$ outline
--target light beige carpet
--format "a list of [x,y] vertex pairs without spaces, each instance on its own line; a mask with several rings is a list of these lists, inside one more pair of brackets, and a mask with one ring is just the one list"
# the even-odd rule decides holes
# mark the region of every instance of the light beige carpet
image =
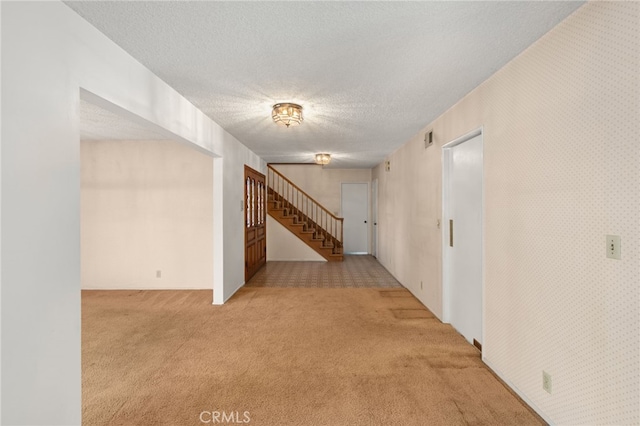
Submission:
[[[478,352],[450,327],[439,322],[405,289],[327,288],[242,288],[225,306],[211,306],[211,291],[84,291],[82,295],[83,425],[178,425],[233,424],[230,419],[256,425],[536,425],[543,423],[501,384],[482,363]],[[222,420],[227,423],[212,423],[212,413]]]

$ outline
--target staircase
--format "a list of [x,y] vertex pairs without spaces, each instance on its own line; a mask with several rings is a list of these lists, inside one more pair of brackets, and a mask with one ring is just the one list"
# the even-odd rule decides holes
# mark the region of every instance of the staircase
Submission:
[[343,218],[338,218],[268,164],[267,169],[267,213],[291,232],[322,256],[328,261],[343,261]]

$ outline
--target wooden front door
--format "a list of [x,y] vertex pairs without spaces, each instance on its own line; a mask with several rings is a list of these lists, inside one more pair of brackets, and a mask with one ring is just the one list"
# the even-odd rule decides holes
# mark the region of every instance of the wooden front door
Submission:
[[245,191],[244,201],[245,205],[245,283],[266,263],[266,192],[265,176],[257,171],[245,165],[245,177],[244,181]]

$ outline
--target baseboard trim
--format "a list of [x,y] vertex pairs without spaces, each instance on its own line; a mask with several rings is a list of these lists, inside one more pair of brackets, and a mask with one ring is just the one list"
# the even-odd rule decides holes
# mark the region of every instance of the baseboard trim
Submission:
[[213,305],[220,306],[224,305],[224,304],[234,296],[236,292],[245,286],[245,282],[243,281],[227,298],[223,298],[223,299],[222,303],[212,303]]
[[482,354],[482,344],[475,339],[473,339],[473,344]]
[[553,422],[527,397],[516,387],[514,386],[512,382],[505,378],[503,374],[501,373],[483,356],[482,360],[488,369],[505,388],[525,405],[533,415],[543,422],[547,423],[549,425],[553,425]]

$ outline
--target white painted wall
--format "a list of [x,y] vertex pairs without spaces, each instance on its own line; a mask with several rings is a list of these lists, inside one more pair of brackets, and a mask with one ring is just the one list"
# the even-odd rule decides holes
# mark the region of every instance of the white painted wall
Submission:
[[81,285],[83,289],[212,289],[213,278],[213,158],[185,145],[165,140],[119,140],[115,141],[81,141]]
[[[3,328],[2,317],[2,254],[1,250],[2,220],[2,194],[1,192],[3,176],[2,171],[2,150],[0,147],[0,425],[2,422],[2,379],[2,339],[1,337]],[[0,83],[0,141],[3,140],[4,133],[1,132],[2,126],[2,86]],[[0,3],[0,29],[1,31],[2,13],[2,7]],[[0,66],[0,81],[2,81],[2,67]],[[0,65],[1,63],[2,50],[0,46]],[[0,45],[1,43],[1,36],[0,38]]]
[[[223,175],[224,185],[223,195],[224,199],[224,282],[223,300],[217,300],[214,291],[214,303],[221,303],[229,299],[244,283],[244,256],[245,252],[244,219],[244,164],[264,174],[267,164],[232,136],[225,132],[223,136],[223,147],[222,154],[224,161],[224,171]],[[216,202],[214,198],[214,207]]]
[[267,261],[314,261],[327,262],[324,258],[290,231],[270,216],[267,214]]
[[214,302],[221,303],[242,285],[244,256],[241,202],[244,163],[263,171],[264,162],[119,47],[60,2],[1,2],[2,102],[2,189],[1,267],[2,381],[2,424],[59,425],[79,424],[81,419],[80,364],[80,179],[79,96],[81,87],[104,100],[106,109],[117,107],[129,113],[132,119],[141,120],[171,133],[175,139],[194,144],[220,158],[214,159],[214,218],[212,239],[214,246]]
[[[640,47],[639,42],[640,4],[592,2],[583,6],[390,156],[391,172],[386,172],[382,163],[372,172],[379,180],[379,261],[437,315],[442,316],[441,230],[436,226],[441,217],[441,145],[484,125],[485,233],[485,311],[483,359],[546,419],[554,424],[640,424],[640,226],[640,145],[638,141]],[[605,234],[622,235],[622,261],[605,258]],[[542,390],[542,370],[552,374],[552,395]],[[434,129],[435,145],[424,149],[424,132]]]

